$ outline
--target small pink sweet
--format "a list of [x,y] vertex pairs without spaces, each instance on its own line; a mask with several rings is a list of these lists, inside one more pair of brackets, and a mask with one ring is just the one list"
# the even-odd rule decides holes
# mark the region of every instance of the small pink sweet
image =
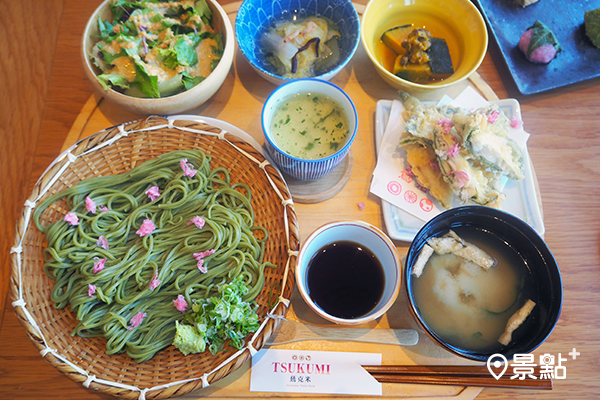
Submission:
[[523,123],[521,120],[520,120],[515,116],[514,116],[511,118],[510,125],[512,128],[518,128],[522,127]]
[[109,245],[107,240],[104,236],[100,236],[97,240],[97,245],[102,248],[106,250],[110,249],[109,248]]
[[487,119],[490,124],[491,124],[495,123],[500,115],[500,112],[497,110],[493,110],[492,113],[487,116]]
[[87,195],[85,199],[86,209],[87,211],[92,213],[96,213],[96,202],[95,202],[88,196]]
[[101,259],[97,258],[93,265],[93,273],[95,274],[103,270],[105,266],[106,258]]
[[450,133],[452,128],[454,125],[450,119],[446,118],[441,118],[443,119],[438,120],[438,124],[440,124],[445,134],[446,133]]
[[162,282],[162,281],[158,279],[158,270],[156,270],[154,275],[149,284],[149,289],[152,291],[158,287]]
[[447,175],[453,174],[455,178],[458,182],[459,188],[462,188],[469,180],[469,176],[466,172],[462,171],[450,171]]
[[92,284],[88,284],[88,296],[92,298],[96,291],[96,286]]
[[155,201],[156,199],[160,197],[160,193],[159,188],[158,186],[152,186],[144,193],[148,195],[148,196],[151,201]]
[[205,220],[201,217],[199,216],[195,216],[188,221],[187,225],[194,225],[200,229],[202,229],[205,224]]
[[460,150],[460,146],[456,144],[453,144],[455,145],[450,146],[446,153],[449,157],[454,157],[458,156]]
[[140,325],[144,319],[147,315],[146,313],[142,312],[138,312],[130,321],[130,326],[127,327],[127,330],[131,330]]
[[153,222],[149,219],[145,219],[140,227],[137,232],[135,233],[141,237],[143,237],[152,234],[152,233],[156,228],[156,227]]
[[79,221],[78,217],[75,212],[70,212],[65,215],[64,220],[66,222],[73,226],[79,225]]
[[183,295],[179,294],[181,295],[178,295],[176,300],[173,300],[174,305],[178,311],[183,312],[181,313],[185,312],[188,306],[188,305]]
[[194,177],[197,172],[198,171],[193,169],[193,165],[188,163],[188,160],[184,158],[185,159],[181,159],[180,164],[181,168],[184,172],[183,176]]

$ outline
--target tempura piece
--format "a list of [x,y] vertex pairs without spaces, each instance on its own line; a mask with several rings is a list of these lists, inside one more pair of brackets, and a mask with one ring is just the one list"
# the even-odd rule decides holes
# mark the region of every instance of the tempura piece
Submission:
[[417,277],[420,277],[429,259],[434,252],[433,248],[427,244],[424,244],[414,265],[411,273]]
[[483,250],[473,244],[463,240],[454,232],[451,230],[447,234],[441,237],[433,237],[428,239],[427,244],[429,244],[437,254],[446,254],[451,253],[463,258],[476,264],[485,269],[488,269],[496,265],[497,260],[489,255]]
[[506,346],[509,344],[512,339],[512,334],[526,319],[530,314],[536,304],[535,302],[530,299],[516,312],[510,317],[507,323],[505,331],[498,340],[502,344]]
[[406,159],[418,183],[427,189],[433,197],[437,199],[444,208],[450,208],[453,203],[453,193],[452,189],[448,183],[440,173],[439,168],[432,168],[432,164],[437,166],[437,158],[435,152],[432,147],[418,142],[413,142],[401,146],[407,151]]
[[507,134],[509,123],[508,119],[504,114],[500,112],[497,106],[491,106],[486,108],[477,110],[472,115],[465,123],[463,131],[463,144],[477,157],[486,165],[513,180],[519,180],[524,178],[523,163],[523,155],[521,150],[518,146]]

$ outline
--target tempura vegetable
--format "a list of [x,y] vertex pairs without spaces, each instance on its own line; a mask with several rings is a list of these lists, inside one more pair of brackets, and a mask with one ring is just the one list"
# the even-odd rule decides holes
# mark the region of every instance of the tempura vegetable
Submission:
[[523,179],[523,152],[508,135],[509,120],[496,105],[471,111],[456,107],[428,105],[405,93],[400,93],[405,109],[405,131],[401,137],[399,144],[407,153],[406,159],[411,171],[420,185],[427,189],[443,208],[451,208],[455,198],[462,204],[472,203],[499,208],[505,197],[501,190],[501,181],[502,175],[514,180]]

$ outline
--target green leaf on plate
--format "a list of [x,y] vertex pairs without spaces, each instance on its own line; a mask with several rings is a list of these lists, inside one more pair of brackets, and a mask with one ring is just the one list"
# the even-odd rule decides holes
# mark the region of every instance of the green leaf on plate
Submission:
[[557,53],[561,51],[561,47],[558,40],[552,31],[543,23],[538,20],[537,19],[533,26],[528,29],[533,29],[533,33],[529,45],[527,54],[528,58],[534,50],[542,46],[547,45],[553,45],[556,49]]

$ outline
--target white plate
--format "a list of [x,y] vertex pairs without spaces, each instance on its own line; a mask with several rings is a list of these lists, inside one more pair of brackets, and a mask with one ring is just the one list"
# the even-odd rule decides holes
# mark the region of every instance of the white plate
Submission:
[[[542,237],[545,229],[538,200],[534,176],[527,149],[525,147],[524,162],[525,179],[518,181],[509,180],[503,190],[506,195],[506,199],[502,205],[502,210],[512,214],[529,224]],[[386,201],[382,200],[383,214],[388,234],[392,239],[411,241],[426,222],[394,206]],[[377,102],[376,110],[375,135],[377,150],[379,150],[379,146],[387,125],[392,104],[392,100],[381,100]],[[497,104],[510,120],[514,115],[518,120],[522,120],[519,103],[514,98],[489,102],[493,104]],[[405,153],[400,156],[405,156]]]

